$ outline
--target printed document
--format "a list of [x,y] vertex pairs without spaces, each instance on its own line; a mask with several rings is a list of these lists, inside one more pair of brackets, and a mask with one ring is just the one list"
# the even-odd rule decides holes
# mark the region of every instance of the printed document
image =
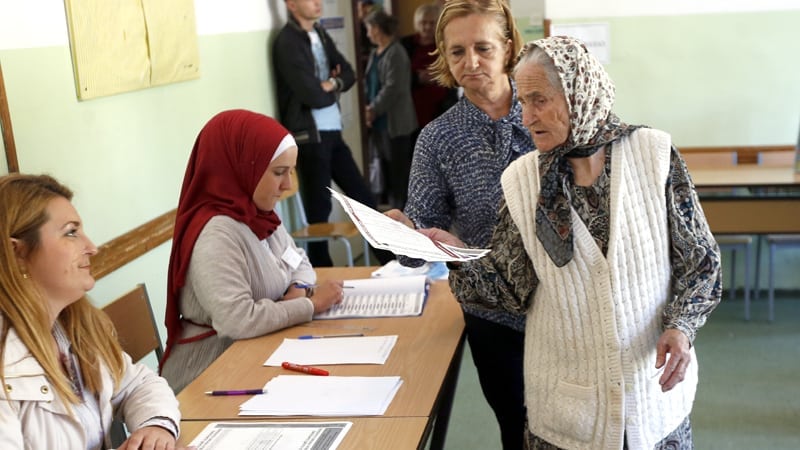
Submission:
[[381,279],[375,278],[348,280],[344,280],[344,296],[342,302],[323,312],[314,315],[314,319],[332,319],[362,317],[383,317],[416,316],[421,314],[427,295],[429,285],[426,275]]
[[238,449],[304,450],[335,450],[351,427],[353,422],[212,422],[191,442],[190,446],[195,446],[199,450]]
[[431,239],[417,231],[410,228],[367,206],[329,188],[333,197],[338,201],[363,236],[373,247],[391,251],[396,254],[403,255],[428,261],[466,261],[479,258],[488,253],[489,249],[474,249],[454,247]]
[[364,364],[384,364],[392,350],[397,340],[397,335],[381,336],[349,337],[314,339],[285,339],[266,361],[263,366],[271,366],[280,367],[283,361],[290,361],[297,364],[304,365]]

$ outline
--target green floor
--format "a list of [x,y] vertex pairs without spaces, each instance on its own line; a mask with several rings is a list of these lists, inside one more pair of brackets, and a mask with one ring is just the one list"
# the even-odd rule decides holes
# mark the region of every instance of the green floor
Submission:
[[[700,365],[700,382],[692,416],[695,447],[699,450],[730,449],[800,450],[800,298],[795,297],[776,300],[776,321],[771,324],[766,322],[766,303],[762,301],[753,304],[753,319],[749,322],[743,321],[743,304],[741,300],[724,300],[700,331],[695,343]],[[491,411],[482,396],[467,345],[462,364],[445,448],[449,450],[462,449],[500,449],[498,428]]]

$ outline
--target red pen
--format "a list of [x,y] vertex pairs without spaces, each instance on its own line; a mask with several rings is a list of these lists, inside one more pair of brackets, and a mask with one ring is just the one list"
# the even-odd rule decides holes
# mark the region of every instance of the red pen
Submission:
[[328,376],[329,372],[323,369],[318,368],[314,367],[301,365],[288,362],[283,362],[281,366],[285,369],[288,370],[300,372],[313,375]]

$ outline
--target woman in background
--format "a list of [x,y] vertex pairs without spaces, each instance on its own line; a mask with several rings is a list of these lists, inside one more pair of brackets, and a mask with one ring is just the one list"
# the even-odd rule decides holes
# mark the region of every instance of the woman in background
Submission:
[[[488,243],[497,220],[497,209],[502,196],[500,177],[503,171],[513,160],[533,149],[530,133],[522,124],[521,107],[516,95],[516,86],[510,76],[515,56],[523,43],[506,0],[449,0],[444,6],[436,28],[436,61],[432,67],[438,83],[449,88],[461,86],[465,94],[453,107],[427,125],[421,132],[415,146],[410,179],[409,196],[404,213],[394,209],[386,214],[415,228],[435,227],[456,232],[462,240],[472,246],[484,248]],[[499,423],[503,446],[506,450],[523,448],[525,409],[523,398],[523,369],[524,315],[503,311],[487,311],[471,304],[469,293],[459,290],[454,283],[457,271],[449,273],[454,296],[463,306],[466,334],[483,392]],[[422,263],[400,257],[401,263],[408,265]]]
[[291,134],[274,119],[244,109],[221,112],[208,122],[198,136],[187,167],[179,202],[169,267],[166,318],[168,339],[161,367],[162,373],[176,392],[181,390],[207,367],[236,340],[259,336],[297,324],[310,321],[315,313],[324,311],[342,300],[342,281],[327,281],[315,289],[316,275],[304,252],[296,246],[274,211],[282,193],[291,188],[291,174],[296,164],[297,148]]
[[404,37],[400,41],[408,54],[411,63],[412,81],[412,96],[420,129],[449,108],[457,101],[457,90],[453,88],[447,88],[437,83],[430,67],[436,60],[435,49],[436,51],[435,33],[437,21],[441,12],[441,6],[437,3],[421,4],[415,11],[413,18],[415,33]]
[[174,449],[179,431],[180,415],[177,402],[166,381],[141,364],[134,364],[120,346],[109,318],[90,303],[85,295],[96,283],[90,272],[90,259],[98,250],[84,233],[80,217],[71,202],[72,192],[50,176],[12,174],[0,178],[0,224],[2,259],[0,266],[0,380],[4,389],[0,390],[0,449],[104,449],[113,447],[110,430],[113,418],[123,418],[131,435],[117,449]]
[[365,118],[366,124],[369,128],[370,152],[376,152],[381,162],[381,172],[386,183],[383,196],[393,208],[401,208],[405,205],[413,146],[412,135],[417,129],[417,120],[411,93],[411,71],[408,57],[402,46],[396,40],[397,19],[380,10],[376,10],[364,18],[368,37],[376,46],[370,54],[365,73],[366,103]]

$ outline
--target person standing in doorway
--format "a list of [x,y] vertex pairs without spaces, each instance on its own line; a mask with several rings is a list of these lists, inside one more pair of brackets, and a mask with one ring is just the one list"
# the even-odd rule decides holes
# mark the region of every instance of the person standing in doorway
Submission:
[[377,46],[370,54],[365,73],[365,91],[367,102],[364,115],[370,138],[370,150],[379,158],[386,185],[382,191],[391,207],[402,209],[406,201],[413,143],[412,136],[417,128],[417,120],[411,93],[411,69],[407,54],[396,38],[397,19],[379,10],[368,15],[364,21],[366,25],[369,39]]
[[[321,0],[284,0],[289,14],[287,25],[283,27],[274,41],[272,53],[277,82],[278,103],[281,123],[293,134],[298,146],[297,166],[305,212],[309,223],[327,222],[332,208],[329,187],[333,180],[346,195],[371,207],[376,207],[376,202],[356,164],[350,149],[342,137],[342,120],[338,100],[340,93],[349,90],[356,81],[352,66],[339,51],[331,37],[317,22],[322,13]],[[308,243],[308,255],[313,267],[333,266],[326,242]],[[375,252],[382,264],[391,259],[391,255]]]

